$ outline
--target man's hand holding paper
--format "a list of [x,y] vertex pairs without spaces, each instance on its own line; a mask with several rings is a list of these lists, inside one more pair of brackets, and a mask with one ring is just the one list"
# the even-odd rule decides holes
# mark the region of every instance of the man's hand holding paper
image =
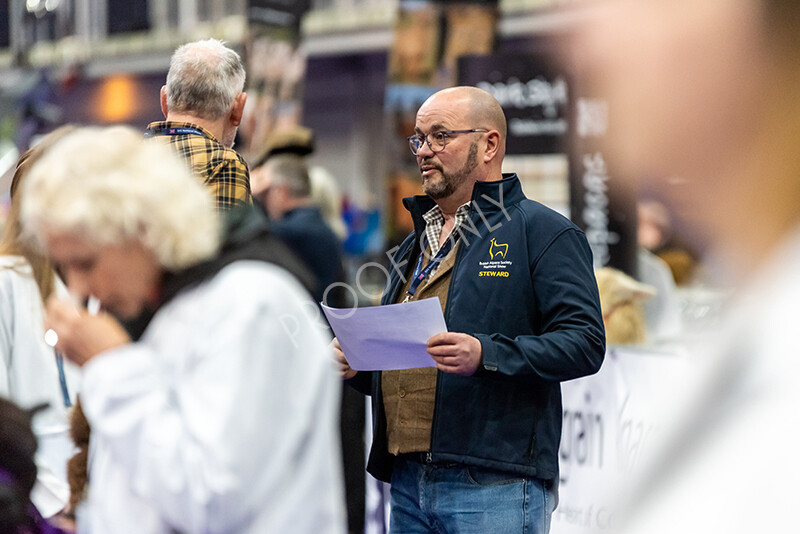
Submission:
[[482,359],[482,347],[480,341],[476,338],[467,334],[452,332],[445,332],[431,337],[428,341],[427,352],[431,354],[436,363],[437,368],[444,372],[453,373],[468,376],[474,374],[480,366]]
[[[354,376],[343,367],[353,370],[389,370],[439,366],[429,351],[429,342],[439,334],[448,333],[438,298],[422,300],[384,306],[352,309],[335,309],[323,305],[323,309],[334,333],[342,354],[337,353],[344,377],[349,378]],[[446,369],[461,370],[467,368],[463,363],[466,352],[466,342],[454,343],[454,337],[446,337],[446,343],[435,342],[436,351],[445,361]],[[454,346],[459,347],[454,354]]]

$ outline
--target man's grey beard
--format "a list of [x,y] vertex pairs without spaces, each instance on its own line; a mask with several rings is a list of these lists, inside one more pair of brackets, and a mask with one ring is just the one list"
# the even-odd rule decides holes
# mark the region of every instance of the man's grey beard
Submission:
[[470,147],[467,159],[463,167],[457,171],[451,174],[444,173],[442,169],[437,167],[443,177],[438,183],[434,184],[423,181],[423,192],[430,197],[434,199],[439,199],[449,197],[465,182],[467,178],[477,166],[477,157],[478,147],[477,143],[473,143]]

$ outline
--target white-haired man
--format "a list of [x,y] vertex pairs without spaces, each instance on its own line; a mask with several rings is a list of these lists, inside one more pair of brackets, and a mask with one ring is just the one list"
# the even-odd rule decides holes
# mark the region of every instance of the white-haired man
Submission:
[[246,101],[246,95],[243,91],[245,80],[245,70],[239,55],[218,40],[210,39],[181,45],[173,54],[166,82],[160,91],[161,108],[166,120],[149,124],[144,136],[163,139],[188,161],[193,171],[211,191],[215,199],[217,209],[224,210],[251,202],[248,167],[242,156],[232,149]]
[[[306,313],[315,306],[286,269],[287,248],[266,234],[237,234],[221,243],[218,218],[205,191],[171,151],[125,127],[81,129],[59,141],[30,172],[21,206],[23,225],[42,245],[63,274],[76,300],[92,295],[101,302],[101,312],[95,316],[71,302],[49,301],[46,324],[57,334],[56,348],[83,368],[82,407],[92,428],[89,493],[85,511],[77,510],[79,531],[103,533],[232,533],[259,534],[267,532],[342,533],[344,528],[341,470],[336,446],[339,384],[328,356],[325,336]],[[118,321],[145,317],[138,327],[125,330]]]

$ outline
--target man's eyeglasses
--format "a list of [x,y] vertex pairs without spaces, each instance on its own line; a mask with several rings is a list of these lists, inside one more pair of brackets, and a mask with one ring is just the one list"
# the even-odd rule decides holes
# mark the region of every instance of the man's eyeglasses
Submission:
[[437,153],[445,149],[448,136],[466,133],[487,132],[490,130],[484,129],[468,129],[464,130],[445,130],[433,132],[426,135],[416,134],[408,137],[409,144],[412,154],[417,155],[423,144],[427,142],[428,146],[432,152]]

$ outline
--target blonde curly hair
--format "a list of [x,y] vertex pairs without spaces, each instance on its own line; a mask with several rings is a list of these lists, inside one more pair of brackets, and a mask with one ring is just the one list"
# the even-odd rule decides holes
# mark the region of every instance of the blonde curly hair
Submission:
[[41,247],[44,231],[71,232],[102,245],[137,239],[152,252],[166,270],[180,270],[212,256],[219,249],[220,223],[207,190],[190,172],[182,160],[166,146],[145,141],[140,132],[125,126],[80,128],[61,139],[33,166],[23,188],[21,218],[25,234]]

